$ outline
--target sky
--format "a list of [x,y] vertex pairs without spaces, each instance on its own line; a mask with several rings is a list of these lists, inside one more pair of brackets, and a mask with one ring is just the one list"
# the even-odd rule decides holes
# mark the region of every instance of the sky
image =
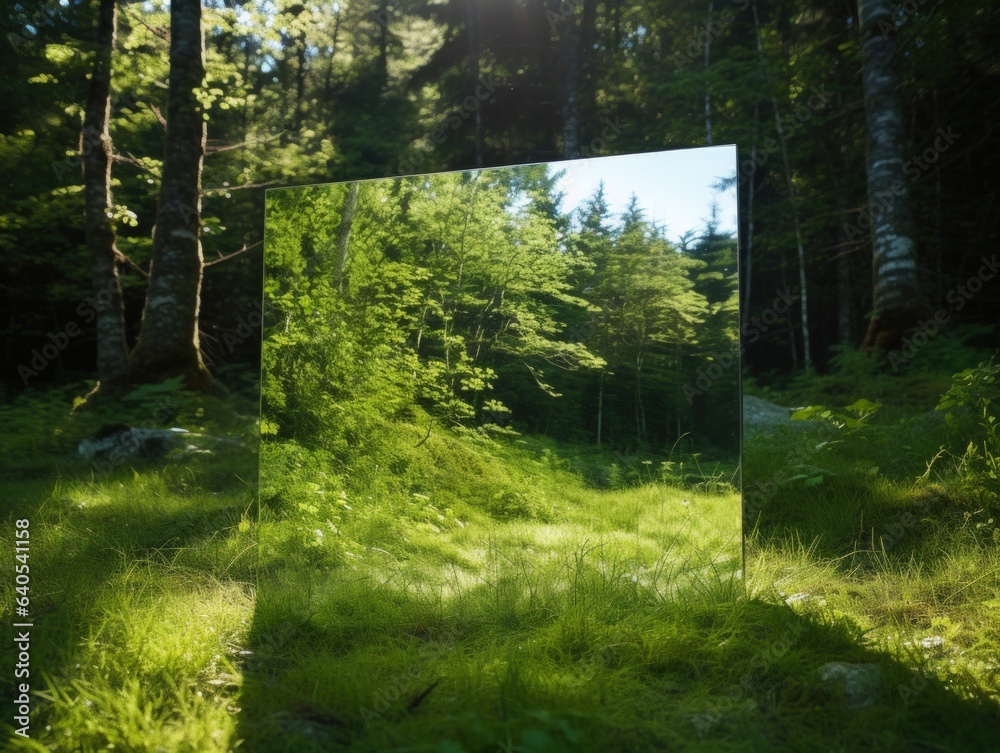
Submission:
[[689,230],[699,230],[710,213],[710,207],[713,197],[719,202],[720,231],[736,234],[737,218],[737,199],[735,186],[726,192],[714,193],[711,186],[717,178],[735,175],[737,168],[736,146],[731,145],[630,155],[594,158],[553,164],[553,171],[565,170],[566,174],[557,184],[557,189],[565,193],[561,206],[563,211],[573,210],[593,194],[602,179],[605,184],[605,194],[611,211],[616,217],[624,211],[631,193],[635,192],[648,220],[666,224],[666,237],[676,244],[682,234]]

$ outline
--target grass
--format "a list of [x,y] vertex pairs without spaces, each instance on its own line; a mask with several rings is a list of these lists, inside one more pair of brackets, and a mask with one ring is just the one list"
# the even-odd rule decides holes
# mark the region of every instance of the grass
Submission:
[[[929,676],[936,678],[961,697],[996,706],[1000,693],[1000,541],[1000,499],[997,495],[996,435],[992,417],[996,403],[995,367],[986,362],[957,376],[941,390],[950,401],[942,404],[954,416],[914,416],[903,408],[913,397],[909,387],[934,377],[922,372],[896,381],[898,398],[861,427],[753,438],[744,445],[744,468],[753,530],[748,537],[748,567],[753,583],[771,584],[803,614],[849,615],[872,646]],[[821,392],[838,382],[832,379],[813,381],[816,401],[836,405],[834,394]]]
[[[766,503],[771,515],[750,535],[746,581],[740,566],[739,496],[722,491],[720,465],[700,462],[712,485],[666,484],[654,460],[626,462],[531,437],[496,443],[435,429],[425,441],[426,421],[392,426],[375,459],[346,473],[324,452],[286,442],[263,445],[266,474],[259,498],[253,493],[253,457],[228,454],[122,469],[97,477],[72,459],[73,442],[95,419],[55,417],[32,427],[47,456],[8,446],[0,472],[11,512],[3,524],[5,540],[19,517],[31,519],[34,710],[30,741],[5,733],[13,750],[90,751],[396,751],[492,753],[550,751],[989,750],[1000,731],[998,601],[1000,570],[992,508],[944,481],[902,483],[920,461],[870,474],[871,456],[847,443],[790,458],[790,445],[748,446],[748,473],[778,481]],[[884,680],[879,703],[856,710],[818,673],[830,661],[878,664]],[[828,470],[818,487],[787,479],[794,463]],[[3,621],[13,623],[10,579],[0,584]],[[605,486],[612,461],[629,484]],[[13,666],[12,648],[0,649],[4,667]],[[867,441],[899,446],[899,436]],[[830,513],[833,503],[845,504],[848,515]]]

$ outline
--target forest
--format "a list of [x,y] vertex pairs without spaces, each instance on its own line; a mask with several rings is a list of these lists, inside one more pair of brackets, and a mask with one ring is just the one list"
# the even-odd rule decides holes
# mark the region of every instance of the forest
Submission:
[[[452,753],[559,751],[990,750],[1000,732],[1000,494],[996,146],[1000,10],[980,0],[679,0],[341,0],[310,5],[296,0],[11,0],[3,13],[0,130],[0,301],[4,356],[0,387],[2,538],[14,565],[0,581],[0,615],[23,639],[0,648],[3,741],[13,750],[389,750]],[[559,175],[581,160],[645,159],[735,144],[734,167],[692,184],[664,169],[662,182],[715,191],[694,222],[668,223],[640,189],[622,206],[598,182],[570,203]]]
[[[572,442],[628,449],[676,444],[689,435],[706,444],[716,443],[733,455],[738,451],[736,240],[721,233],[716,216],[689,248],[675,249],[648,219],[634,192],[620,218],[612,218],[602,182],[572,217],[562,210],[551,165],[270,192],[267,209],[266,317],[273,329],[263,363],[266,431],[329,437],[325,444],[361,449],[374,430],[373,419],[399,415],[417,403],[429,413],[429,422],[499,435],[515,432],[510,424]],[[698,373],[721,359],[728,364],[709,391],[697,389]],[[663,155],[650,155],[660,164],[667,175],[671,161]],[[332,392],[335,407],[315,398]]]
[[[225,372],[259,357],[255,338],[231,338],[258,300],[264,187],[730,143],[738,144],[744,310],[748,318],[766,311],[779,290],[797,299],[746,351],[750,374],[787,375],[831,368],[839,351],[864,343],[874,302],[871,249],[886,210],[915,244],[916,281],[931,314],[944,305],[965,338],[980,346],[989,339],[979,325],[995,323],[996,295],[989,287],[954,311],[946,296],[995,253],[995,150],[990,147],[996,77],[992,6],[974,2],[873,4],[872,29],[893,42],[893,97],[864,97],[862,33],[856,4],[774,2],[574,3],[456,0],[446,3],[338,3],[332,6],[218,1],[201,7],[204,54],[196,107],[206,122],[199,224],[205,263],[198,331],[204,358]],[[95,330],[76,308],[95,295],[83,224],[82,158],[108,153],[108,217],[116,246],[128,347],[138,335],[164,158],[170,7],[154,2],[119,4],[114,35],[98,36],[98,3],[11,5],[4,34],[10,73],[3,81],[3,229],[6,380],[25,387],[17,366],[71,320],[81,326],[51,367],[26,380],[42,384],[94,369]],[[870,191],[866,163],[869,110],[883,103],[897,108],[895,132],[885,134],[898,159],[896,177]],[[110,41],[107,137],[98,117],[82,140],[88,78]],[[244,254],[216,264],[246,246]]]

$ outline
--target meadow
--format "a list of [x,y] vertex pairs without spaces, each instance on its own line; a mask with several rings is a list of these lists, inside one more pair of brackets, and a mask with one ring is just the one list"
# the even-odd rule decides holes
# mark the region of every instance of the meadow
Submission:
[[[70,411],[70,389],[25,395],[4,408],[5,540],[19,518],[31,519],[34,708],[30,741],[6,732],[11,750],[248,751],[539,751],[990,750],[1000,729],[997,614],[1000,558],[989,467],[963,455],[917,479],[937,436],[900,416],[839,428],[839,438],[817,450],[806,434],[792,432],[746,442],[743,473],[776,481],[777,492],[758,504],[764,515],[748,530],[746,574],[742,570],[737,467],[723,458],[611,454],[528,435],[490,439],[439,428],[429,431],[418,413],[386,432],[368,470],[343,483],[329,454],[269,438],[259,450],[269,472],[257,493],[254,447],[95,471],[72,456],[76,439],[101,424],[100,408]],[[156,396],[176,408],[175,423],[253,438],[252,410],[189,395]],[[821,676],[830,661],[878,665],[880,681],[866,702]],[[3,620],[13,622],[11,585],[3,583]],[[153,394],[135,412],[148,413]]]

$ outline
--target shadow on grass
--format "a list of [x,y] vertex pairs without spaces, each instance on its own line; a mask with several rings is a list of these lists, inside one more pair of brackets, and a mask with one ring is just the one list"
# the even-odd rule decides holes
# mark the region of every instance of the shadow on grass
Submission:
[[[394,583],[349,567],[321,572],[302,571],[261,577],[248,641],[237,734],[245,751],[411,751],[415,753],[532,753],[572,751],[768,751],[779,750],[979,751],[991,749],[1000,733],[1000,710],[985,697],[960,697],[936,679],[925,678],[885,654],[862,645],[860,632],[847,620],[828,621],[800,616],[787,607],[743,597],[741,581],[726,579],[696,583],[668,601],[637,592],[629,610],[609,610],[607,602],[575,603],[555,595],[532,606],[527,594],[512,586],[503,610],[502,579],[448,597],[413,584]],[[849,691],[820,678],[821,667],[832,661],[875,665],[880,680],[860,708]]]
[[[249,450],[222,456],[188,458],[169,463],[123,466],[97,476],[85,463],[66,459],[56,471],[50,458],[43,472],[26,477],[6,462],[0,480],[5,496],[11,501],[10,512],[4,516],[5,540],[16,519],[30,520],[30,617],[33,623],[30,680],[33,693],[46,690],[49,679],[69,705],[85,703],[86,688],[95,675],[91,663],[102,664],[107,687],[122,688],[138,677],[119,675],[129,667],[123,656],[104,655],[108,651],[132,651],[114,642],[123,628],[121,610],[128,604],[157,597],[157,579],[170,572],[194,585],[206,577],[219,577],[208,568],[179,565],[179,556],[206,549],[214,539],[223,549],[247,511],[256,469],[256,454]],[[46,738],[61,751],[81,730],[44,731],[52,717],[52,702],[36,696],[32,712],[32,737]],[[169,682],[183,681],[169,666],[142,679],[149,690],[147,700],[169,695]],[[16,661],[13,643],[5,642],[0,650],[2,666],[12,667]],[[14,700],[13,672],[1,684],[3,700]],[[250,571],[232,568],[231,577],[252,580]],[[114,709],[93,710],[96,716],[117,713]],[[13,604],[7,604],[7,614],[13,622]],[[98,744],[87,738],[88,751]]]

